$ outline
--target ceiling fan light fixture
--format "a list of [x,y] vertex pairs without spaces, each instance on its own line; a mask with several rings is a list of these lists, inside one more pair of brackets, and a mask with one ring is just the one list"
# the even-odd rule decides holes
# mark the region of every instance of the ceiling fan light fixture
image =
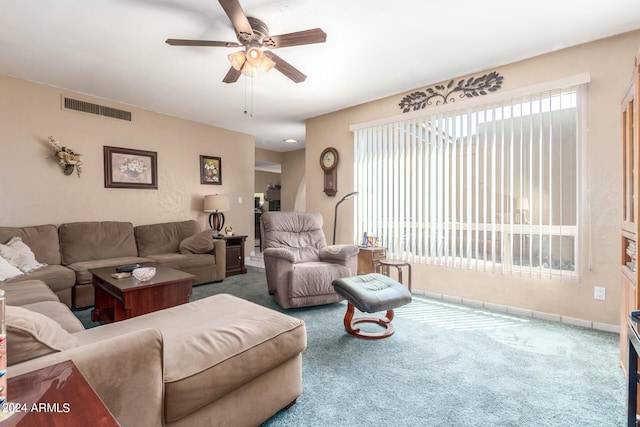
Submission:
[[253,66],[248,63],[248,60],[243,67],[242,67],[241,73],[248,77],[255,77],[256,75],[256,67]]
[[262,59],[261,67],[265,73],[269,72],[276,64],[272,59],[266,56],[263,56],[263,61]]
[[245,66],[246,58],[244,52],[240,51],[227,55],[230,62],[232,67],[238,71],[242,71],[244,64]]
[[259,48],[255,47],[252,47],[247,50],[246,57],[247,61],[250,64],[255,67],[261,65],[262,62],[264,57],[262,52]]

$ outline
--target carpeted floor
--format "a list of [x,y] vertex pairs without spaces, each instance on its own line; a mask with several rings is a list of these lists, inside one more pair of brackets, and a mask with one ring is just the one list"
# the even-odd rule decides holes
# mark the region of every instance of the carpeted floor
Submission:
[[[279,412],[263,426],[556,426],[561,427],[577,425],[599,427],[624,425],[626,387],[623,373],[618,365],[618,335],[534,319],[527,319],[439,302],[416,296],[411,304],[397,310],[394,322],[396,333],[388,339],[376,341],[361,340],[347,334],[341,323],[347,305],[343,303],[304,309],[282,310],[267,296],[265,272],[250,269],[249,274],[227,278],[221,283],[194,287],[192,298],[197,299],[219,293],[230,293],[305,320],[308,334],[308,348],[303,358],[303,394],[291,409]],[[86,326],[93,326],[89,319],[89,310],[75,312]]]

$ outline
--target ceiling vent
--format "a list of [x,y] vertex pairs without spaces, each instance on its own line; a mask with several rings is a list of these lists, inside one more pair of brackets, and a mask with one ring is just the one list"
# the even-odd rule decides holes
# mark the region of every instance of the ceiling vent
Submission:
[[85,101],[64,97],[64,109],[71,110],[103,116],[127,121],[131,121],[131,112],[109,107],[91,103]]

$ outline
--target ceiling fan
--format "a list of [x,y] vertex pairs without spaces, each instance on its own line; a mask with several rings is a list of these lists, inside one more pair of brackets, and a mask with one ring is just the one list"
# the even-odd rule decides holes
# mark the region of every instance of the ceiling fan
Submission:
[[218,47],[244,47],[244,51],[240,51],[227,55],[232,66],[222,81],[226,83],[235,83],[241,74],[254,77],[258,66],[266,72],[274,68],[296,83],[300,83],[306,79],[306,75],[278,56],[270,50],[263,50],[263,47],[271,49],[309,44],[322,43],[326,41],[326,34],[322,29],[318,28],[278,35],[270,36],[268,26],[259,19],[246,16],[238,0],[218,0],[222,7],[229,18],[236,32],[238,42],[209,41],[205,40],[167,39],[166,43],[173,46],[195,46]]

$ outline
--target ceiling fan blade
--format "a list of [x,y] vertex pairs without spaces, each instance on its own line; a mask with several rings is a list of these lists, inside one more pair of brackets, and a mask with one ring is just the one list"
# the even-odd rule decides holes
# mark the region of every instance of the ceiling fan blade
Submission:
[[299,83],[305,81],[306,75],[278,56],[272,52],[268,51],[264,51],[263,54],[268,57],[275,62],[274,68],[282,73],[287,77],[296,83]]
[[243,46],[238,43],[234,42],[211,41],[201,40],[175,39],[167,39],[166,43],[173,46],[196,46],[219,47],[238,47]]
[[251,26],[238,0],[218,0],[230,20],[237,34],[242,35],[246,34],[247,38],[253,35],[253,31]]
[[241,75],[241,71],[231,67],[226,75],[223,80],[224,83],[235,83]]
[[314,28],[316,29],[311,29],[279,35],[265,37],[262,42],[264,46],[272,49],[293,46],[320,43],[326,42],[326,34],[321,28]]

